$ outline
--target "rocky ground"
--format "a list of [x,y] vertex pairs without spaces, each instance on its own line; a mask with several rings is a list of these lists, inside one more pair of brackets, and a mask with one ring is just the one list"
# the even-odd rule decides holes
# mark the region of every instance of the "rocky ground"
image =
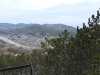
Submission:
[[[18,43],[22,45],[28,46],[32,48],[35,47],[37,48],[35,49],[40,49],[41,47],[40,41],[41,42],[46,42],[45,39],[45,37],[49,38],[47,39],[58,38],[60,36],[53,37],[55,36],[50,36],[50,37],[44,36],[44,38],[37,38],[30,35],[26,35],[24,34],[22,35],[13,36],[7,35],[1,35],[4,37],[8,38],[8,39]],[[53,48],[51,46],[48,47]],[[19,38],[19,36],[20,36],[20,37]]]
[[[9,55],[7,54],[12,54],[13,55],[25,53],[25,54],[29,54],[33,51],[31,50],[38,49],[38,50],[40,53],[42,49],[41,46],[40,42],[47,42],[45,41],[45,37],[43,38],[38,38],[28,35],[22,34],[24,35],[19,35],[10,37],[12,36],[9,35],[0,35],[0,36],[8,39],[9,40],[13,41],[17,43],[31,48],[28,48],[30,49],[15,46],[15,45],[10,44],[2,40],[4,38],[0,39],[0,55],[3,53]],[[53,38],[57,38],[58,37],[50,36],[52,37],[47,37],[49,40]],[[50,46],[46,46],[49,48],[53,48],[53,47],[49,45]],[[19,36],[21,37],[19,38],[18,36]]]

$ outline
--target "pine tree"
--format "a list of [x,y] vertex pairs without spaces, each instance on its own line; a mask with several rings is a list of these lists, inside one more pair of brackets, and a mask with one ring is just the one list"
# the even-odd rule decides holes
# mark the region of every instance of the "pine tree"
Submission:
[[[48,69],[51,70],[51,71],[54,70],[53,73],[54,74],[62,74],[63,75],[68,72],[66,72],[66,67],[67,65],[66,64],[67,60],[64,60],[68,58],[68,57],[66,54],[67,45],[66,47],[68,40],[69,42],[69,36],[68,38],[69,33],[67,31],[66,29],[64,32],[61,33],[65,36],[63,38],[60,34],[59,36],[60,38],[53,39],[49,40],[46,38],[45,39],[48,43],[48,44],[53,46],[55,48],[53,49],[52,49],[48,48],[50,49],[45,49],[45,51],[49,54],[44,56],[44,60],[42,60],[46,62],[44,62],[45,64],[45,68],[47,69],[46,71],[49,75],[50,73],[50,71],[48,73]],[[40,43],[43,45],[45,44]]]
[[[79,30],[77,26],[77,31],[75,39],[77,40],[73,40],[73,37],[72,39],[71,37],[72,41],[70,42],[74,43],[70,46],[72,47],[76,45],[76,50],[75,48],[74,53],[71,48],[71,51],[69,48],[70,54],[72,53],[74,54],[72,55],[74,59],[73,62],[73,64],[77,64],[78,62],[78,65],[74,67],[78,69],[78,68],[80,69],[75,72],[80,72],[81,75],[82,72],[85,73],[85,70],[90,70],[91,66],[93,63],[93,59],[91,59],[95,56],[96,56],[97,53],[100,53],[100,47],[99,43],[100,41],[98,40],[100,36],[98,35],[99,31],[99,27],[100,28],[98,24],[97,25],[97,21],[96,23],[95,21],[96,25],[93,25],[94,22],[88,25],[90,26],[88,27],[87,28],[83,22],[83,30],[82,28],[80,29]],[[99,13],[99,11],[96,12]],[[83,70],[82,68],[83,66]],[[92,16],[93,18],[93,15]]]
[[[90,28],[91,27],[90,31],[91,30],[90,32],[92,32],[91,35],[91,44],[93,45],[94,49],[92,53],[94,55],[90,55],[94,57],[92,57],[93,61],[93,65],[91,72],[91,75],[95,75],[93,74],[99,75],[100,72],[98,72],[99,69],[96,68],[98,68],[99,65],[100,67],[99,62],[100,61],[95,62],[94,61],[99,59],[99,61],[100,59],[99,56],[100,58],[99,53],[100,55],[100,39],[99,41],[100,35],[99,36],[100,29],[100,25],[98,24],[100,13],[99,15],[99,11],[97,11],[97,15],[95,19],[93,14],[92,17],[93,21],[94,22],[89,24]],[[93,69],[98,69],[97,70],[92,71],[94,70]],[[89,21],[90,23],[90,18],[89,17]],[[97,65],[97,66],[94,65],[98,64]],[[96,59],[97,57],[98,59]],[[94,24],[94,25],[93,26],[93,24]]]
[[[78,28],[77,26],[77,32],[74,38],[73,35],[70,39],[69,37],[69,43],[65,45],[64,41],[66,36],[62,37],[60,35],[60,38],[53,39],[49,40],[46,38],[45,38],[48,43],[54,47],[54,49],[46,49],[47,53],[48,51],[48,56],[45,56],[45,58],[48,59],[44,62],[48,65],[47,66],[50,66],[49,65],[50,64],[54,64],[53,65],[52,67],[56,70],[52,71],[56,74],[70,75],[74,74],[73,75],[89,74],[93,63],[93,57],[96,56],[97,53],[100,53],[100,48],[99,43],[100,41],[98,40],[100,37],[98,33],[99,31],[99,26],[96,21],[98,20],[95,21],[96,25],[93,25],[94,22],[90,24],[89,22],[89,27],[85,27],[87,26],[83,23],[83,28],[79,29]],[[67,36],[66,40],[68,38]],[[99,13],[98,10],[97,12]],[[68,35],[67,33],[66,35]],[[48,67],[49,69],[50,67]],[[66,33],[66,30],[65,31]]]

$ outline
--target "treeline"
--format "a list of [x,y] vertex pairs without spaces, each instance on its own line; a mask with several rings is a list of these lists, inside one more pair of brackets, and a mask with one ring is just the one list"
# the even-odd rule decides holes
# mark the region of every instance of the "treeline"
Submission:
[[[16,66],[28,63],[33,62],[34,72],[35,70],[35,75],[100,75],[99,67],[100,59],[100,39],[99,41],[100,35],[100,25],[98,23],[99,15],[100,17],[99,11],[97,11],[97,15],[95,19],[93,14],[92,16],[93,22],[90,22],[90,17],[89,19],[89,23],[88,21],[89,27],[85,27],[87,26],[83,23],[83,28],[78,29],[78,26],[77,28],[77,32],[74,38],[73,36],[69,37],[68,36],[70,33],[65,30],[62,33],[64,36],[59,35],[59,38],[47,40],[49,39],[45,38],[45,39],[48,43],[41,42],[42,52],[38,52],[38,50],[37,49],[33,50],[33,52],[29,55],[22,54],[22,55],[15,57],[10,56],[12,55],[1,55],[0,58],[0,66],[1,68],[5,66],[7,67],[10,63],[9,67],[17,65]],[[55,48],[52,49],[50,48],[47,48],[47,45],[50,45]],[[8,62],[5,61],[9,61],[10,60],[9,64]],[[45,53],[46,51],[47,53],[47,54]]]
[[[18,33],[28,33],[34,36],[35,36],[36,33],[40,33],[42,36],[46,36],[48,32],[49,36],[58,36],[59,34],[62,35],[61,32],[62,34],[63,30],[50,28],[41,26],[31,26],[29,27],[20,28],[13,31],[16,31]],[[69,31],[71,35],[75,35],[76,33],[76,31],[74,30],[69,30],[68,28],[68,33]],[[8,31],[10,34],[11,32],[10,30],[10,32]],[[2,32],[3,32],[3,31],[2,30]]]

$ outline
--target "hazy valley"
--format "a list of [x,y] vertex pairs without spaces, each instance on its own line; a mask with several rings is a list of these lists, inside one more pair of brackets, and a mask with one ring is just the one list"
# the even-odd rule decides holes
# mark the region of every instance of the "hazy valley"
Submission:
[[[4,49],[2,46],[1,50],[2,48],[2,51],[7,51],[7,48],[11,48],[11,45],[13,48],[17,48],[25,49],[25,50],[30,52],[34,49],[41,49],[41,45],[40,42],[46,42],[45,39],[46,36],[48,39],[58,38],[59,36],[59,34],[63,36],[62,33],[64,30],[65,29],[67,29],[70,34],[74,36],[76,32],[76,29],[74,27],[63,25],[56,25],[58,24],[52,25],[47,24],[41,25],[37,24],[31,25],[22,25],[22,26],[21,28],[21,24],[15,27],[11,25],[8,24],[8,27],[5,23],[5,25],[0,25],[2,26],[4,30],[1,30],[0,32],[0,36],[4,37],[14,42],[24,46],[28,47],[30,48],[23,48],[23,47],[21,48],[21,47],[12,46],[12,44],[8,43],[7,42],[7,46],[4,46]],[[54,47],[48,46],[46,46],[52,48]]]

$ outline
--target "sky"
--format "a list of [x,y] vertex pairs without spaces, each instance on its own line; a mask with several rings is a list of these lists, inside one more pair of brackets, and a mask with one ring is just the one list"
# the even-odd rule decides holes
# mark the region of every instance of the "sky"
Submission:
[[83,24],[84,22],[86,26],[89,27],[88,23],[88,19],[89,17],[91,21],[92,20],[91,16],[94,14],[96,17],[98,9],[100,14],[100,0],[0,0],[0,23],[11,23],[15,24],[22,23],[28,24],[32,23],[43,24],[49,23],[47,24],[64,24],[68,26],[71,26],[77,28],[78,25],[78,28],[83,28]]

